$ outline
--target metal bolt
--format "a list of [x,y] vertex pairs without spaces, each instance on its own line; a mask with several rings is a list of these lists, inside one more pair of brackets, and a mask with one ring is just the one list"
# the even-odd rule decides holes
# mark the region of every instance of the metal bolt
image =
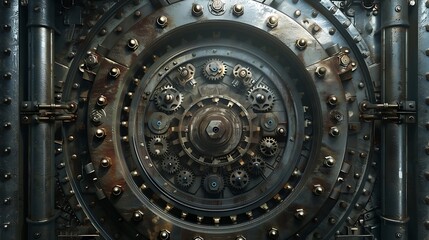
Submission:
[[305,216],[305,213],[303,209],[297,209],[295,215],[295,217],[299,220],[303,220]]
[[331,127],[329,133],[332,137],[335,137],[340,135],[340,132],[338,128],[336,127]]
[[397,5],[395,8],[396,13],[397,12],[400,12],[402,9],[400,5]]
[[415,6],[416,2],[415,0],[409,0],[409,5],[411,6]]
[[137,50],[138,46],[139,48],[139,43],[137,39],[132,38],[131,40],[130,38],[127,45],[129,49],[133,51]]
[[324,77],[326,74],[327,70],[326,68],[322,66],[323,67],[317,67],[315,71],[316,76],[319,78],[324,78]]
[[100,165],[104,168],[107,168],[111,166],[111,163],[110,158],[106,157],[104,158],[100,161]]
[[307,45],[307,40],[305,39],[298,39],[296,42],[296,46],[299,50],[303,50],[306,49]]
[[324,164],[325,166],[330,168],[334,166],[336,161],[332,156],[326,156],[325,159]]
[[107,98],[103,95],[101,95],[97,100],[97,105],[103,107],[101,106],[106,106],[107,104]]
[[138,222],[142,221],[143,219],[144,213],[139,210],[138,210],[134,212],[132,218],[133,221]]
[[271,228],[268,232],[268,237],[273,240],[278,239],[279,237],[279,232],[277,228]]
[[297,10],[294,12],[294,16],[297,17],[301,16],[301,11],[300,10]]
[[156,22],[158,26],[158,27],[163,28],[165,28],[167,26],[168,22],[168,18],[165,16],[160,16],[157,20]]
[[109,72],[109,76],[111,76],[111,77],[116,79],[117,78],[119,77],[120,73],[120,69],[116,67],[113,67]]
[[100,128],[96,130],[95,133],[95,137],[100,139],[105,137],[106,136],[106,132],[104,128]]
[[268,18],[267,25],[268,27],[273,28],[277,27],[278,26],[279,18],[276,16],[271,16]]
[[327,103],[331,106],[336,106],[338,102],[338,100],[336,96],[334,95],[330,95],[327,100]]
[[318,185],[314,185],[313,188],[313,193],[318,196],[322,194],[324,191],[324,189],[321,185],[317,184]]
[[84,62],[85,66],[86,66],[91,69],[95,67],[99,62],[98,60],[98,56],[93,53],[90,51],[88,51],[87,54],[86,59],[85,57]]
[[116,196],[118,196],[122,194],[122,187],[119,185],[117,185],[113,187],[112,190],[112,194]]
[[334,28],[330,28],[329,30],[329,34],[332,35],[334,35],[336,33],[336,29]]
[[321,30],[320,26],[316,25],[314,25],[312,29],[313,33],[316,33],[320,31]]
[[238,17],[239,16],[240,16],[244,14],[244,9],[243,5],[239,4],[235,4],[233,8],[233,14]]
[[198,17],[202,15],[203,15],[203,7],[199,4],[193,4],[192,9],[192,14],[193,16]]

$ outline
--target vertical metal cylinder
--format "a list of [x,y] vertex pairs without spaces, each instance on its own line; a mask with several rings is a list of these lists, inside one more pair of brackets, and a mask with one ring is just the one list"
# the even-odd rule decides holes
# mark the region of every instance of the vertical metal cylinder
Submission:
[[[55,205],[54,201],[55,189],[54,141],[54,126],[52,122],[40,122],[36,120],[31,123],[29,134],[29,167],[28,171],[29,175],[28,215],[29,239],[55,239]],[[53,68],[54,64],[53,49],[53,24],[54,2],[46,0],[29,1],[28,10],[28,47],[29,87],[30,101],[46,104],[53,104]]]
[[[381,170],[381,235],[383,239],[407,239],[408,231],[407,223],[408,219],[407,202],[407,137],[407,124],[385,123],[382,128],[382,144],[383,148]],[[407,100],[407,88],[408,74],[407,70],[408,58],[407,42],[408,34],[408,0],[385,0],[381,2],[382,36],[382,83],[383,89],[382,93],[383,101],[387,103],[398,103]]]

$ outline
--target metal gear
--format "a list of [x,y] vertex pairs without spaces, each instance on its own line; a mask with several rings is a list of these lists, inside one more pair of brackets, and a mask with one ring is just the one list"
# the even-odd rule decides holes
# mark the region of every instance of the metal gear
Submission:
[[266,156],[271,157],[275,155],[279,149],[277,141],[274,138],[270,137],[266,137],[261,140],[259,148],[261,153],[265,155]]
[[180,171],[176,174],[175,180],[178,185],[184,188],[187,188],[191,186],[194,180],[194,174],[189,170],[185,169]]
[[275,97],[274,96],[272,92],[267,86],[260,84],[250,90],[249,91],[248,100],[250,101],[254,110],[263,112],[271,110],[274,104]]
[[237,169],[231,173],[229,182],[232,187],[238,190],[245,188],[248,184],[250,179],[248,174],[245,170],[241,169]]
[[209,80],[213,81],[217,81],[223,79],[226,74],[227,70],[227,68],[226,66],[221,60],[217,59],[210,59],[204,66],[203,73],[204,77],[205,77]]
[[248,164],[248,170],[250,174],[254,175],[258,175],[262,174],[262,172],[265,167],[265,163],[264,159],[260,156],[255,156],[251,158]]
[[224,182],[223,176],[222,176],[218,174],[210,174],[206,176],[203,181],[203,185],[206,192],[210,194],[217,194],[221,192],[224,188],[225,185]]
[[150,140],[148,144],[150,153],[155,156],[161,156],[167,153],[168,149],[168,143],[165,137],[163,136],[155,136]]
[[183,101],[183,95],[176,89],[172,86],[171,85],[167,85],[163,87],[162,87],[159,92],[156,96],[155,101],[158,108],[163,111],[169,113],[173,112],[179,109]]
[[166,155],[168,156],[165,156],[161,164],[162,170],[170,174],[176,173],[179,169],[179,160],[177,156],[170,155]]

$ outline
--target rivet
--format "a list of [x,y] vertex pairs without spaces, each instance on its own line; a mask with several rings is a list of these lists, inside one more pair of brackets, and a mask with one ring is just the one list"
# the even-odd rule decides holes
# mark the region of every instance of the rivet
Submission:
[[268,237],[273,240],[275,240],[279,238],[279,230],[276,228],[271,228],[268,232]]
[[100,30],[99,35],[102,36],[106,35],[107,34],[107,30],[104,28]]
[[396,13],[397,12],[400,12],[402,9],[400,5],[397,5],[395,8]]
[[320,31],[321,30],[320,26],[316,25],[314,25],[312,29],[313,33],[316,33]]
[[294,12],[294,16],[297,17],[301,16],[301,11],[300,10],[297,10]]
[[121,26],[118,26],[115,30],[115,32],[119,34],[120,33],[124,30],[123,29]]
[[144,213],[139,210],[138,210],[134,212],[132,218],[133,221],[138,222],[142,221],[143,219]]
[[103,168],[107,168],[110,167],[111,163],[110,158],[108,157],[103,157],[105,158],[101,159],[100,164]]
[[246,238],[244,236],[240,235],[241,236],[237,236],[236,240],[246,240]]
[[3,75],[3,79],[8,80],[10,80],[12,76],[13,75],[9,72],[8,72]]
[[315,71],[316,76],[319,78],[324,78],[325,74],[326,76],[327,70],[326,68],[322,66],[323,67],[317,67]]
[[6,154],[10,154],[11,152],[11,147],[7,147],[2,151]]
[[334,95],[330,95],[327,100],[327,102],[330,106],[334,106],[333,107],[337,105],[338,101],[338,98]]
[[104,95],[100,95],[102,96],[99,96],[96,103],[97,103],[97,105],[102,107],[107,105],[107,99]]
[[360,178],[360,174],[359,173],[355,173],[354,176],[355,179],[359,179]]
[[160,16],[157,20],[156,22],[158,27],[163,28],[165,28],[167,26],[168,22],[168,18],[165,16]]
[[363,138],[363,139],[367,141],[368,140],[370,139],[368,135],[364,135]]
[[192,9],[192,14],[193,16],[198,17],[202,15],[203,15],[203,7],[199,4],[193,4]]
[[137,50],[137,49],[139,46],[139,41],[138,43],[137,39],[132,38],[131,40],[130,38],[127,45],[129,49],[133,51]]
[[39,239],[41,237],[41,233],[37,232],[33,234],[33,238],[35,239]]
[[140,17],[141,16],[141,12],[137,10],[137,11],[134,12],[134,16],[136,17]]
[[3,99],[3,103],[5,104],[9,104],[8,105],[11,103],[12,99],[9,97],[7,97]]
[[9,129],[11,128],[12,124],[10,122],[7,122],[4,124],[4,128]]
[[3,50],[3,54],[7,56],[9,56],[11,53],[11,49],[9,48],[7,48]]
[[321,195],[324,191],[324,189],[321,185],[317,184],[318,185],[314,185],[313,188],[313,193],[317,196]]
[[238,17],[239,16],[240,16],[244,14],[244,9],[243,5],[239,4],[235,4],[233,8],[233,14]]
[[329,34],[332,35],[334,35],[336,33],[336,29],[334,28],[330,28],[329,30]]
[[303,220],[305,216],[305,213],[303,209],[297,209],[295,215],[295,217],[299,220]]
[[346,202],[342,201],[341,201],[339,205],[340,207],[344,209],[347,208],[348,204]]
[[193,239],[194,240],[204,240],[204,238],[200,236],[198,236]]
[[299,50],[303,50],[306,49],[307,45],[307,40],[305,39],[298,39],[296,42],[295,46],[296,44],[296,46]]
[[10,31],[11,30],[11,26],[7,24],[3,25],[3,30],[6,31]]
[[95,133],[95,137],[100,139],[105,137],[106,135],[106,130],[104,128],[100,128],[96,130]]
[[336,162],[336,160],[331,156],[326,156],[325,159],[324,164],[325,166],[330,168],[334,166]]
[[6,180],[11,178],[12,174],[10,173],[5,173],[4,175],[4,179],[6,179]]
[[122,187],[119,185],[117,185],[112,188],[112,193],[114,196],[118,196],[122,194]]
[[74,83],[72,86],[72,88],[77,89],[81,86],[80,85],[79,83]]
[[76,154],[72,154],[71,157],[72,160],[76,160],[78,158]]
[[11,203],[11,199],[9,196],[7,199],[6,197],[3,201],[4,206],[5,205],[9,205]]
[[73,140],[74,142],[74,137],[75,136],[71,135],[68,137],[68,141],[72,142]]
[[362,158],[366,158],[367,157],[367,153],[362,152],[362,154],[361,152],[359,156]]
[[120,72],[121,73],[119,68],[115,67],[113,67],[109,72],[109,76],[111,76],[111,77],[116,79],[117,78],[120,76]]
[[333,126],[335,127],[331,127],[329,132],[330,136],[335,137],[336,137],[340,135],[340,131],[337,127]]
[[276,16],[270,16],[267,21],[267,26],[271,28],[274,28],[278,26],[279,18]]
[[329,223],[333,225],[336,224],[337,220],[333,217],[330,217],[328,221],[329,221]]

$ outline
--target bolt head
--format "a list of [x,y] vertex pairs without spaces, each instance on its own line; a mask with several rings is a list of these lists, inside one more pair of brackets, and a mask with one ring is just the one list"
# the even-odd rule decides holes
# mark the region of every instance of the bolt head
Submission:
[[296,46],[299,50],[303,50],[306,49],[307,45],[307,40],[305,39],[298,39],[296,42],[295,46],[296,44]]
[[328,157],[325,157],[324,165],[327,167],[333,167],[335,164],[336,160],[331,156],[326,156]]
[[268,237],[273,240],[278,239],[279,237],[279,232],[277,228],[271,228],[268,232]]
[[271,28],[274,28],[278,26],[279,18],[277,16],[273,15],[274,16],[270,16],[267,21],[267,26]]
[[322,78],[326,75],[327,71],[326,67],[322,67],[324,66],[320,67],[317,67],[315,71],[315,73],[318,78]]
[[137,39],[136,39],[133,38],[129,40],[127,45],[130,50],[134,51],[139,47],[139,43]]
[[120,69],[116,67],[113,67],[109,72],[109,76],[110,76],[115,79],[119,77],[121,72],[120,73]]
[[209,137],[213,139],[217,139],[222,138],[226,131],[224,124],[221,120],[211,120],[207,126],[206,128],[206,132]]
[[168,22],[168,18],[165,16],[161,16],[157,19],[156,23],[157,22],[158,27],[163,28],[165,28],[167,26]]
[[340,130],[336,127],[331,127],[329,133],[332,137],[336,137],[340,135]]
[[105,137],[106,136],[106,132],[104,128],[100,128],[96,130],[95,133],[95,137],[100,139]]
[[314,185],[313,189],[313,193],[318,196],[322,194],[324,192],[324,188],[320,185]]
[[193,4],[192,8],[192,12],[193,16],[198,17],[202,15],[203,13],[203,7],[199,4]]
[[239,4],[235,4],[237,5],[234,5],[233,10],[233,14],[238,17],[239,16],[243,15],[244,13],[244,9],[243,5]]
[[112,193],[114,196],[118,196],[122,194],[122,187],[119,185],[117,185],[112,188]]

